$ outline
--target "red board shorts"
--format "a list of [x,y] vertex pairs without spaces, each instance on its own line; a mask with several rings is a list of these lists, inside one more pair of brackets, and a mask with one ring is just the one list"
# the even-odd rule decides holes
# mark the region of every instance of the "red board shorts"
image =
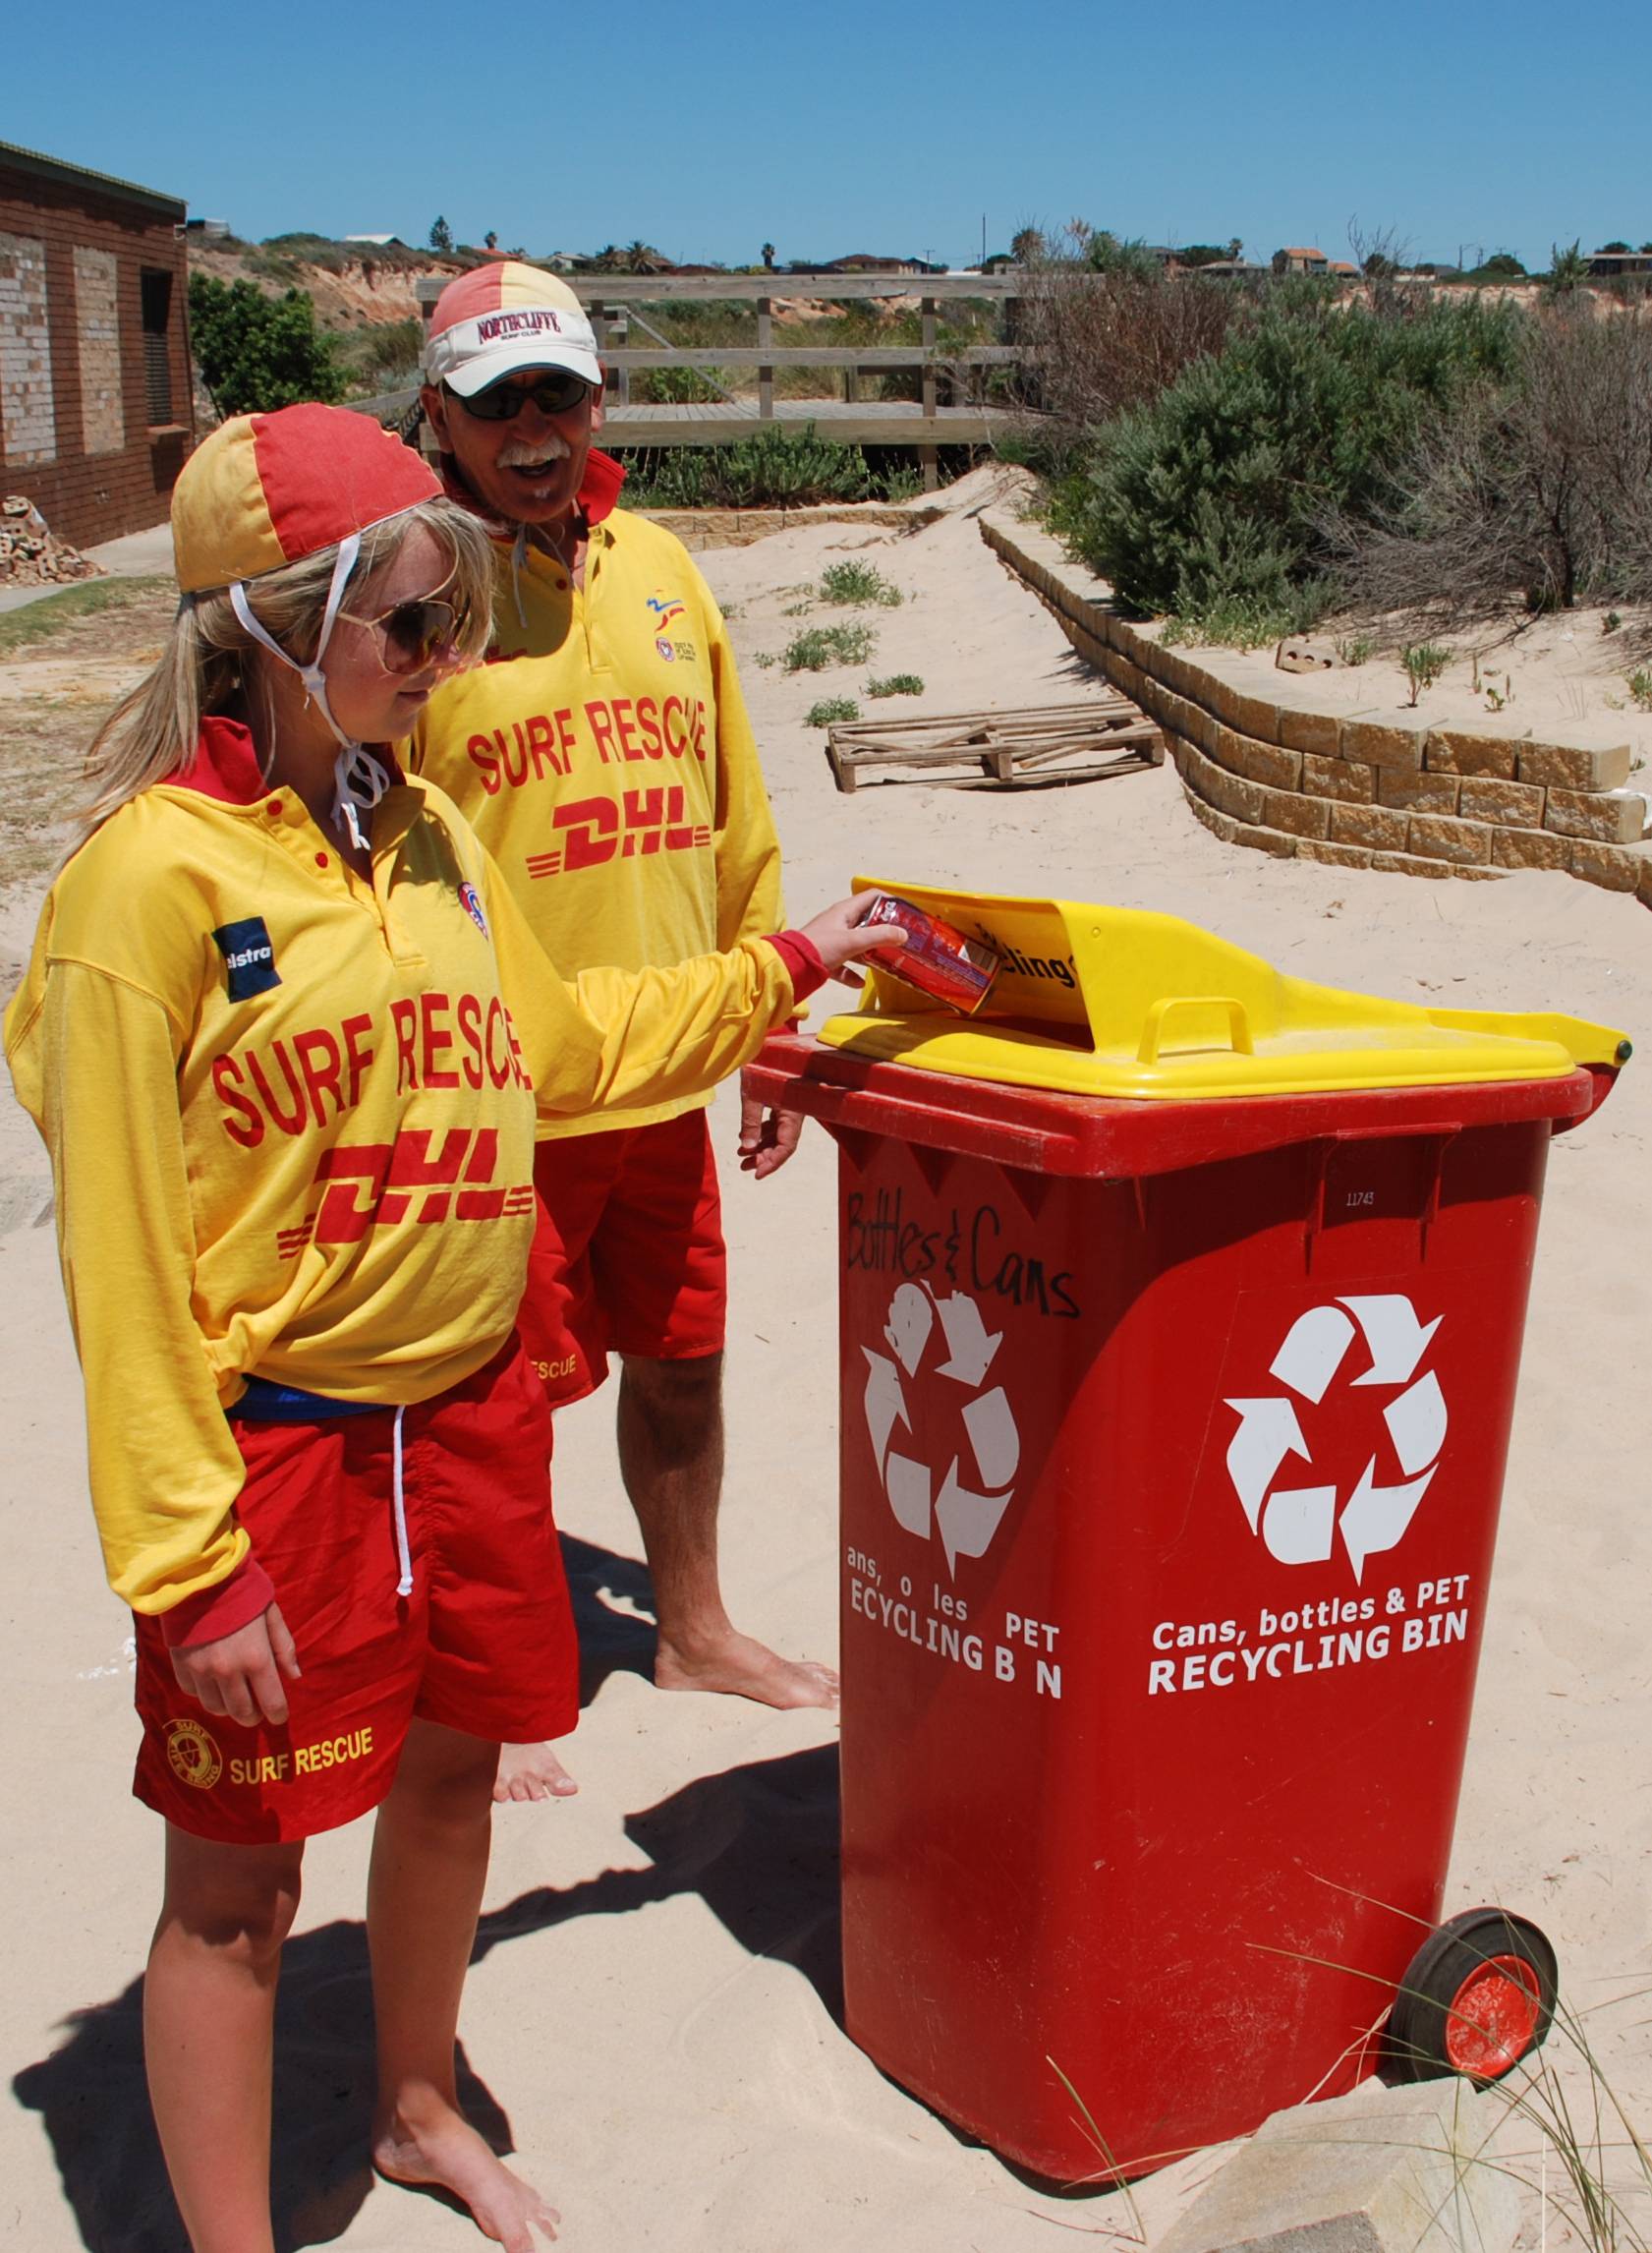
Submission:
[[726,1319],[726,1259],[716,1172],[707,1114],[699,1109],[667,1121],[633,1128],[541,1141],[534,1170],[541,1210],[518,1326],[553,1408],[584,1397],[605,1381],[608,1352],[659,1359],[700,1358],[722,1351]]
[[578,1718],[578,1646],[549,1499],[549,1410],[519,1341],[515,1339],[487,1365],[448,1392],[402,1412],[403,1494],[413,1589],[403,1598],[393,1504],[393,1409],[310,1423],[232,1421],[248,1472],[236,1509],[296,1642],[302,1677],[287,1684],[288,1723],[248,1728],[205,1710],[178,1685],[157,1620],[139,1616],[136,1703],[143,1725],[134,1794],[182,1829],[226,1844],[300,1839],[347,1822],[379,1804],[391,1786],[408,1725],[415,1716],[487,1741],[520,1742],[568,1734]]

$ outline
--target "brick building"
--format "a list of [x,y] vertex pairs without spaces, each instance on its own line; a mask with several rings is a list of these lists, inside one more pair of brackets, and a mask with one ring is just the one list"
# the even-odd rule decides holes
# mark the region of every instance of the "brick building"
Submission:
[[194,439],[187,323],[186,205],[177,200],[0,142],[0,492],[21,492],[36,504],[54,532],[82,547],[157,524],[166,516],[173,484]]

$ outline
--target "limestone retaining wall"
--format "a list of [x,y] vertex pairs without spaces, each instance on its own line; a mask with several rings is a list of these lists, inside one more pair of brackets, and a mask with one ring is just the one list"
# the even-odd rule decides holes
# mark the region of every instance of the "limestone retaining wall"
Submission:
[[989,511],[980,519],[985,540],[1053,610],[1074,648],[1160,724],[1194,815],[1223,839],[1282,856],[1429,877],[1494,878],[1518,868],[1556,869],[1652,904],[1652,842],[1642,842],[1648,803],[1629,783],[1630,745],[1598,728],[1533,730],[1504,715],[1438,722],[1406,710],[1336,714],[1316,706],[1308,676],[1282,675],[1266,687],[1210,652],[1194,660],[1119,616],[1108,588],[1040,528]]

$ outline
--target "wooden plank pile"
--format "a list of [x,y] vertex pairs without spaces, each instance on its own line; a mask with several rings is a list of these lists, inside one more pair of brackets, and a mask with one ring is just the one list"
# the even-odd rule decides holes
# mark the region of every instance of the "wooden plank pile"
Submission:
[[1113,692],[1079,703],[1004,712],[997,711],[834,723],[828,730],[827,757],[839,791],[852,792],[870,770],[908,768],[919,774],[885,776],[885,780],[931,780],[951,787],[1047,786],[1085,781],[1162,764],[1165,749],[1159,728],[1127,697]]

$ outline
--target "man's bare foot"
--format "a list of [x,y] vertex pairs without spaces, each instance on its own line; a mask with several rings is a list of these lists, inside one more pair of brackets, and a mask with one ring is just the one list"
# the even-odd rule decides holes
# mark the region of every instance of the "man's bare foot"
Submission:
[[729,1628],[716,1641],[689,1652],[661,1639],[656,1647],[655,1682],[659,1689],[698,1691],[740,1696],[778,1708],[822,1707],[835,1708],[839,1701],[839,1678],[833,1670],[816,1661],[788,1661],[760,1643]]
[[502,1746],[492,1796],[496,1803],[541,1801],[574,1796],[580,1788],[547,1743]]
[[480,2134],[456,2112],[445,2109],[416,2133],[398,2119],[374,2137],[371,2160],[377,2173],[398,2186],[450,2196],[469,2213],[483,2234],[510,2253],[537,2253],[541,2239],[554,2241],[560,2217],[534,2188],[504,2166]]

